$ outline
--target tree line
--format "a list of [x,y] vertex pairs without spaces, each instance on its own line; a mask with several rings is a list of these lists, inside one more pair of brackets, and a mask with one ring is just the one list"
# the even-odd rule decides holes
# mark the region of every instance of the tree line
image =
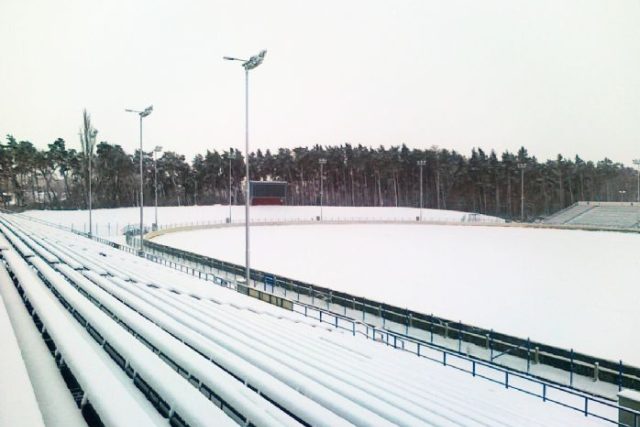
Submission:
[[[563,158],[560,154],[553,160],[539,161],[523,147],[516,153],[506,151],[500,155],[477,148],[467,156],[455,151],[434,147],[427,149],[411,149],[404,145],[375,148],[345,143],[337,146],[320,146],[258,150],[249,154],[252,180],[279,180],[288,182],[287,205],[314,205],[320,203],[320,158],[325,159],[323,204],[341,206],[420,206],[420,161],[424,161],[422,188],[424,208],[449,209],[475,212],[508,218],[520,218],[521,184],[524,183],[525,217],[529,220],[552,213],[580,200],[603,201],[635,201],[637,196],[637,171],[606,158],[597,162]],[[30,142],[7,135],[5,142],[0,143],[0,187],[5,207],[57,209],[88,208],[88,187],[92,187],[93,208],[137,206],[139,202],[139,149],[130,155],[120,146],[103,141],[95,144],[97,132],[88,121],[82,125],[80,151],[69,147],[64,139],[58,138],[41,151]],[[209,204],[244,203],[245,156],[240,150],[208,150],[188,162],[184,155],[171,151],[161,153],[142,152],[145,205],[153,205],[155,174],[157,168],[158,203],[163,206]]]

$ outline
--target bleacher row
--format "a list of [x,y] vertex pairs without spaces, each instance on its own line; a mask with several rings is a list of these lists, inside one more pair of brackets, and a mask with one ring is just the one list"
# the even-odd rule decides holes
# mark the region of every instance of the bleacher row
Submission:
[[640,204],[634,203],[608,202],[579,202],[547,218],[544,222],[549,224],[587,226],[609,228],[623,228],[636,229],[640,227]]
[[0,341],[2,345],[2,351],[0,355],[0,364],[3,373],[0,377],[0,389],[4,389],[3,384],[11,384],[11,393],[0,393],[0,426],[9,425],[18,418],[24,421],[26,425],[37,427],[44,425],[37,401],[21,353],[18,341],[16,337],[5,306],[4,298],[0,295]]
[[[431,363],[373,342],[328,329],[296,314],[157,265],[140,258],[63,231],[0,214],[0,233],[6,238],[0,254],[0,287],[17,288],[40,330],[55,347],[56,363],[69,369],[81,392],[80,408],[89,408],[100,421],[91,425],[119,426],[130,425],[208,426],[213,425],[277,426],[317,425],[326,427],[358,425],[369,426],[529,426],[604,425],[600,420],[511,391],[499,385],[481,382],[451,368]],[[21,425],[21,412],[5,425]],[[9,383],[0,395],[15,386]]]

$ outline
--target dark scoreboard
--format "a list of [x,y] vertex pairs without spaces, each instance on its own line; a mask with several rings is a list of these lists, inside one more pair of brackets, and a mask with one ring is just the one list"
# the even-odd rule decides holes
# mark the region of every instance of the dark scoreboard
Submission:
[[287,183],[283,181],[250,181],[251,203],[253,205],[284,205],[286,202]]

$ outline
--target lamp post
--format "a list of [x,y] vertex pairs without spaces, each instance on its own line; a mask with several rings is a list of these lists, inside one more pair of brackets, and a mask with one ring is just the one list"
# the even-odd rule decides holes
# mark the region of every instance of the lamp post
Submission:
[[324,178],[323,171],[323,166],[327,163],[327,159],[325,158],[321,158],[319,159],[320,169],[320,219],[322,222],[323,218],[323,182]]
[[231,150],[230,149],[229,156],[229,224],[231,223],[232,219],[232,162],[235,158],[235,152]]
[[249,156],[249,71],[259,66],[263,61],[266,54],[266,50],[262,50],[259,54],[253,56],[247,60],[228,56],[223,57],[224,60],[235,61],[240,61],[245,71],[245,128],[246,182],[245,211],[245,249],[246,271],[246,285],[250,286],[250,230],[249,226],[250,202],[250,179]]
[[524,221],[524,171],[526,168],[526,163],[518,163],[516,168],[520,169],[521,173],[521,221]]
[[155,204],[155,218],[154,227],[157,231],[158,225],[158,198],[157,175],[157,156],[162,150],[162,146],[156,146],[153,151],[154,155],[154,185],[155,201],[154,206]]
[[142,253],[144,249],[143,236],[143,207],[144,203],[143,192],[143,149],[142,126],[143,117],[144,118],[151,114],[153,110],[153,106],[148,106],[145,110],[141,111],[129,109],[124,110],[127,112],[135,113],[139,115],[140,143],[140,150],[139,154],[140,158],[139,162],[140,176],[140,228],[139,232],[140,238],[140,252]]
[[638,175],[637,194],[637,202],[640,203],[640,159],[634,159],[633,162],[634,166],[635,164],[638,170]]
[[419,160],[417,163],[420,168],[420,217],[420,221],[422,221],[423,217],[422,218],[423,202],[423,168],[426,164],[426,160]]

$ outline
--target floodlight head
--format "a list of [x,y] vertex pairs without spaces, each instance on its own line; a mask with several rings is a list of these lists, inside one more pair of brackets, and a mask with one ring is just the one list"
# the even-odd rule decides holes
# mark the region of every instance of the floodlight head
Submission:
[[249,60],[244,63],[243,66],[247,71],[255,68],[260,65],[263,61],[267,51],[263,50],[257,55],[252,56]]
[[327,163],[327,159],[325,158],[320,158],[319,161],[319,163],[324,165],[325,164]]
[[163,148],[161,147],[163,146],[156,146],[154,149],[155,152],[161,152]]
[[426,164],[426,160],[418,160],[417,164],[420,166],[425,166]]
[[633,161],[633,165],[634,164],[638,166],[640,166],[640,159],[634,159]]
[[153,107],[152,105],[148,107],[143,111],[139,113],[142,118],[146,117],[151,114],[152,110],[153,112]]

